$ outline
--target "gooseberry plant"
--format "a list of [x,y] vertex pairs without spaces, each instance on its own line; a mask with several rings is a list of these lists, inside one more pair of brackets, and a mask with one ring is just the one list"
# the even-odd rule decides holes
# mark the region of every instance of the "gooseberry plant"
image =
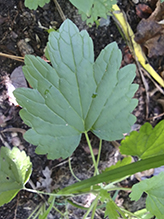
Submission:
[[[120,68],[122,56],[117,44],[114,42],[106,46],[101,52],[94,62],[93,42],[85,30],[79,32],[78,28],[68,19],[61,25],[58,31],[54,31],[50,33],[45,55],[50,60],[51,65],[39,57],[28,55],[25,58],[25,65],[22,69],[27,80],[33,89],[29,88],[18,88],[13,92],[21,108],[20,115],[24,122],[31,128],[24,135],[25,140],[37,146],[36,153],[41,154],[46,154],[49,159],[65,158],[69,157],[80,143],[81,135],[84,134],[90,150],[95,170],[93,177],[74,184],[56,192],[48,193],[50,196],[48,209],[38,217],[41,219],[46,218],[48,214],[54,206],[54,201],[56,197],[65,196],[68,202],[75,205],[68,197],[89,193],[93,193],[95,198],[90,207],[86,208],[85,219],[90,212],[93,219],[100,202],[103,203],[106,209],[104,216],[114,219],[123,218],[150,218],[155,215],[158,218],[162,218],[164,213],[163,184],[164,173],[162,173],[152,178],[141,182],[131,188],[123,188],[117,185],[118,182],[135,173],[164,165],[164,145],[163,141],[164,127],[164,121],[161,121],[153,130],[149,123],[145,123],[140,130],[139,133],[134,131],[121,142],[120,152],[128,156],[123,159],[99,174],[98,166],[101,150],[102,140],[111,141],[123,138],[123,133],[128,133],[135,122],[135,118],[131,113],[137,104],[137,100],[133,98],[138,86],[132,83],[135,76],[135,65],[131,64],[124,67]],[[0,157],[0,205],[7,203],[22,189],[33,192],[48,194],[43,192],[30,189],[25,187],[30,177],[32,169],[32,165],[29,158],[24,152],[20,152],[16,147],[11,150],[2,146]],[[109,191],[117,191],[124,190],[132,191],[130,195],[131,199],[138,200],[141,196],[143,192],[147,192],[146,209],[133,213],[117,206],[110,195]],[[100,139],[99,155],[96,161],[88,135],[89,130]],[[133,164],[131,155],[138,156],[139,160]],[[76,204],[76,207],[81,207]]]
[[[85,20],[88,25],[92,25],[95,21],[98,25],[99,24],[98,19],[98,17],[102,17],[106,19],[107,17],[107,15],[111,15],[112,7],[113,5],[117,3],[117,0],[86,0],[88,1],[80,0],[69,0],[78,10],[79,14],[81,14],[81,17],[84,22]],[[45,4],[50,2],[50,0],[25,0],[25,6],[29,8],[29,9],[33,9],[35,10],[39,7],[37,6],[43,7]],[[161,0],[161,4],[164,1],[164,0]]]
[[[117,2],[117,0],[86,0],[88,1],[80,0],[69,0],[78,10],[81,15],[83,21],[85,21],[86,19],[87,24],[93,24],[93,22],[97,22],[98,17],[108,18],[107,17],[108,14],[109,16],[112,9],[112,5],[116,4]],[[29,9],[33,9],[36,10],[38,6],[43,7],[45,4],[50,2],[50,0],[25,0],[25,6],[29,8]]]

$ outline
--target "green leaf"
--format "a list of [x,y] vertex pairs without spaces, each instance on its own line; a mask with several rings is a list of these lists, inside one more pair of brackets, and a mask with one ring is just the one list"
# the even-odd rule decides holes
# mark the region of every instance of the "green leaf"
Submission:
[[132,161],[132,157],[128,156],[130,157],[126,157],[122,160],[119,160],[116,164],[106,168],[104,171],[107,171],[115,169],[119,167],[124,166],[131,163]]
[[160,155],[158,156],[157,156],[138,161],[134,163],[128,164],[124,166],[119,167],[115,169],[110,170],[102,173],[98,175],[74,184],[63,189],[58,192],[59,195],[64,195],[76,193],[80,193],[84,191],[86,192],[90,192],[90,187],[99,183],[103,183],[105,182],[110,183],[108,182],[113,182],[119,179],[127,176],[132,175],[135,173],[150,169],[151,168],[155,168],[164,165],[164,155]]
[[102,17],[107,18],[107,14],[110,14],[110,12],[112,9],[112,5],[116,4],[118,2],[115,0],[90,0],[86,1],[82,0],[70,0],[71,3],[79,9],[79,12],[82,16],[82,20],[87,20],[87,24],[91,24],[99,18],[97,17]]
[[114,219],[118,219],[120,215],[119,214],[117,211],[118,209],[117,205],[111,200],[107,202],[106,206],[105,215],[103,216],[107,217],[108,216],[110,218]]
[[51,66],[39,57],[29,56],[25,56],[25,65],[23,69],[26,79],[34,89],[20,88],[15,90],[14,93],[18,102],[23,108],[20,112],[20,114],[25,123],[32,128],[25,133],[24,138],[31,143],[38,146],[36,150],[37,154],[48,154],[48,159],[53,159],[61,157],[65,158],[71,155],[78,145],[81,138],[81,134],[90,130],[101,139],[112,141],[123,137],[123,133],[128,132],[135,121],[135,117],[131,113],[138,101],[132,98],[138,86],[135,84],[131,84],[135,76],[135,65],[130,65],[120,69],[122,59],[120,50],[115,42],[108,45],[100,54],[95,63],[94,62],[93,42],[86,31],[79,31],[75,25],[70,20],[66,20],[61,26],[58,32],[51,32],[50,34],[46,52],[46,56],[50,59],[52,66]]
[[147,193],[146,206],[147,210],[149,211],[158,218],[163,218],[164,212],[164,191],[163,187],[164,177],[164,172],[161,172],[160,174],[150,179],[147,179],[136,184],[132,187],[132,192],[130,195],[130,199],[138,201],[141,196],[143,192]]
[[25,6],[29,8],[29,9],[33,9],[36,10],[38,6],[43,7],[45,4],[50,2],[50,0],[25,0]]
[[129,65],[119,70],[121,61],[121,54],[117,47],[115,43],[111,43],[103,50],[101,52],[94,65],[94,76],[97,86],[95,92],[97,94],[96,98],[92,98],[92,103],[86,119],[86,126],[88,130],[90,130],[97,136],[101,139],[112,141],[117,139],[121,139],[125,130],[129,130],[132,124],[134,124],[136,119],[131,113],[134,108],[137,104],[137,100],[132,98],[139,85],[131,84],[134,78],[135,66],[133,65]]
[[109,216],[107,217],[114,219],[118,219],[119,217],[119,213],[126,219],[125,215],[123,213],[120,209],[111,198],[109,193],[105,190],[104,189],[100,189],[99,193],[100,201],[102,202],[106,201],[106,204],[105,217]]
[[159,155],[164,154],[164,143],[163,139],[164,133],[164,120],[163,120],[157,124],[154,129],[152,128],[151,124],[147,123],[146,123],[140,128],[139,132],[135,131],[131,132],[129,136],[125,136],[127,137],[125,139],[121,141],[120,152],[123,154],[137,156],[142,159],[149,158],[147,157],[155,156]]
[[83,13],[88,14],[89,17],[89,12],[94,2],[94,0],[89,0],[84,2],[83,0],[70,0],[71,3],[77,8],[83,12]]
[[1,147],[0,158],[0,206],[12,200],[20,190],[24,188],[24,186],[29,179],[31,174],[32,169],[32,165],[30,161],[29,157],[26,156],[25,152],[20,152],[18,148],[15,147],[11,150],[5,147]]

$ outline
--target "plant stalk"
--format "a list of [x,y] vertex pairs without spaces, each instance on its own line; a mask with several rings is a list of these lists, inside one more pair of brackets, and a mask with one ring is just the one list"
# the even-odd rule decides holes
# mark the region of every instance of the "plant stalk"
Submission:
[[96,162],[92,147],[89,139],[88,134],[89,133],[85,132],[85,136],[89,147],[92,159],[95,169],[94,176],[97,175],[99,175],[99,172],[97,166],[97,162]]

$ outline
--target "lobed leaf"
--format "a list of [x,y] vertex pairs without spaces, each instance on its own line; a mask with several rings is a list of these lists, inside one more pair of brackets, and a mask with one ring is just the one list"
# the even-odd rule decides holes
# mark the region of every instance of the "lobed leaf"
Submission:
[[71,3],[77,8],[86,14],[90,15],[89,14],[90,8],[91,8],[94,2],[94,0],[89,0],[84,2],[83,0],[70,0]]
[[31,143],[38,146],[36,152],[40,154],[48,154],[48,159],[53,159],[61,157],[65,158],[71,155],[78,145],[81,138],[81,134],[90,130],[101,139],[112,141],[123,137],[123,133],[128,132],[135,121],[135,117],[131,113],[138,101],[132,98],[138,86],[134,84],[131,84],[135,76],[135,65],[130,65],[120,69],[121,61],[121,53],[115,42],[108,45],[100,54],[94,64],[93,42],[86,31],[79,31],[75,25],[70,20],[66,20],[61,26],[58,32],[51,32],[49,36],[49,40],[46,51],[46,56],[50,59],[52,66],[40,58],[29,55],[25,57],[25,65],[23,69],[26,79],[34,89],[20,88],[15,90],[14,93],[18,102],[23,108],[20,112],[20,114],[25,123],[32,128],[25,133],[24,138]]
[[50,0],[25,0],[25,6],[29,8],[30,9],[34,9],[35,10],[39,7],[37,6],[43,7],[45,4],[50,2]]
[[1,147],[0,160],[0,206],[12,200],[20,190],[24,188],[24,186],[29,179],[31,174],[32,169],[32,165],[30,161],[29,157],[27,157],[24,151],[20,152],[16,147],[11,150],[5,147]]
[[139,132],[135,131],[131,132],[129,136],[126,136],[124,140],[121,141],[120,152],[123,154],[137,156],[142,159],[144,159],[150,157],[159,155],[164,154],[164,143],[163,139],[164,131],[164,120],[162,120],[156,125],[154,129],[152,127],[150,123],[146,123],[140,128]]
[[109,216],[107,217],[114,219],[118,219],[120,215],[124,218],[126,219],[125,215],[124,214],[121,210],[112,199],[110,196],[110,195],[107,190],[103,189],[100,189],[99,194],[100,200],[103,204],[104,201],[106,204],[105,217]]
[[118,2],[115,0],[96,0],[88,0],[87,2],[82,0],[70,0],[71,3],[79,9],[79,12],[82,16],[82,20],[86,20],[87,22],[87,24],[94,24],[92,23],[98,19],[98,17],[108,18],[107,17],[107,13],[108,15],[112,9],[112,5],[116,4]]
[[117,205],[111,198],[107,203],[106,205],[105,216],[106,218],[107,216],[109,217],[107,218],[118,219],[121,214],[122,218],[126,219],[126,217],[119,207]]
[[147,193],[146,206],[147,210],[158,218],[163,218],[164,212],[164,192],[163,188],[164,174],[162,171],[160,174],[150,179],[147,179],[136,184],[132,187],[132,192],[130,195],[130,199],[138,201],[141,196],[143,192]]

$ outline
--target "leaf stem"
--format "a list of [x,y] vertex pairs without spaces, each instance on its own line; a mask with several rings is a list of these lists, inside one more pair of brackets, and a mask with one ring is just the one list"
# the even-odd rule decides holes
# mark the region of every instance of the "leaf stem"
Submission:
[[86,131],[85,133],[84,133],[89,147],[92,159],[95,169],[94,175],[98,174],[96,175],[100,174],[99,173],[97,166],[97,162],[96,162],[92,147],[89,139],[88,134]]
[[78,177],[77,178],[73,171],[71,164],[71,160],[69,156],[68,160],[69,168],[72,175],[77,181],[81,181]]
[[93,201],[91,205],[88,209],[83,218],[84,219],[86,219],[88,215],[92,210],[92,208],[94,212],[94,209],[93,209],[96,204],[96,207],[99,199],[99,195],[97,195],[97,196],[94,201]]
[[88,210],[88,208],[81,205],[77,204],[71,200],[67,199],[67,202],[73,206],[80,209],[84,210]]
[[[29,192],[40,194],[52,196],[57,197],[61,196],[61,195],[53,193],[49,193],[37,190],[31,189],[24,187],[23,189]],[[75,195],[72,194],[65,194],[67,195],[63,194],[62,196],[71,196],[71,197]]]
[[99,196],[97,196],[95,200],[96,200],[94,204],[92,212],[91,219],[94,219],[95,213],[96,211],[99,198]]
[[[96,165],[98,170],[98,167],[100,159],[101,152],[102,146],[102,139],[100,139],[99,145],[99,149],[98,153],[97,162],[96,161],[97,164]],[[93,174],[96,175],[96,172]],[[96,170],[95,169],[95,171],[96,171]]]
[[54,206],[53,205],[53,209],[56,211],[63,217],[66,215],[62,213],[59,209]]

